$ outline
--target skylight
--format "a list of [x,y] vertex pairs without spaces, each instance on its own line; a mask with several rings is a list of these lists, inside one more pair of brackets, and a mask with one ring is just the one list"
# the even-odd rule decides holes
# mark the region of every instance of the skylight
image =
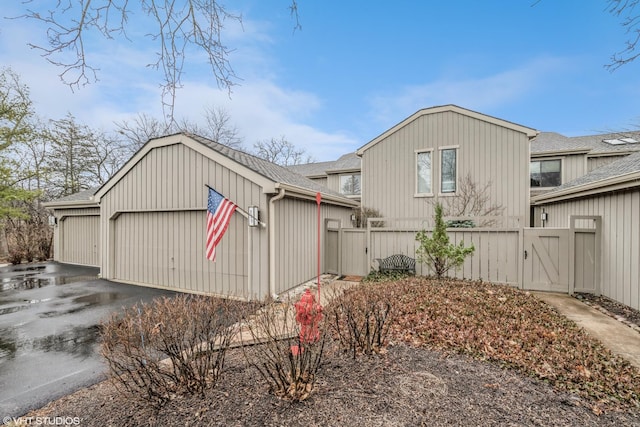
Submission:
[[604,139],[603,142],[613,145],[614,145],[635,144],[639,142],[636,139],[632,138],[618,138],[614,139]]

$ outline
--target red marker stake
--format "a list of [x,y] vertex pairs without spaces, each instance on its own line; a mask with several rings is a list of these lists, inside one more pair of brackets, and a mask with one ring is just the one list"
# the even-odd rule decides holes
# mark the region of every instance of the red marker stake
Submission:
[[316,195],[317,209],[317,218],[318,216],[317,225],[318,228],[317,233],[317,271],[318,273],[317,278],[318,298],[318,302],[320,305],[320,268],[321,268],[320,264],[321,260],[320,255],[321,246],[320,242],[321,232],[321,193],[317,191]]

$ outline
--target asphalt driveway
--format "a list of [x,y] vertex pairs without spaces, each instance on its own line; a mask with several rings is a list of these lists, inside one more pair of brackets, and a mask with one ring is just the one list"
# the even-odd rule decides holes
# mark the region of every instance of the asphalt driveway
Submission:
[[105,378],[106,366],[99,355],[98,324],[112,313],[141,301],[150,301],[155,297],[174,294],[173,292],[116,283],[97,279],[99,269],[50,262],[4,267],[0,268],[0,416],[5,417],[21,416],[30,410],[41,407],[50,401],[97,382]]

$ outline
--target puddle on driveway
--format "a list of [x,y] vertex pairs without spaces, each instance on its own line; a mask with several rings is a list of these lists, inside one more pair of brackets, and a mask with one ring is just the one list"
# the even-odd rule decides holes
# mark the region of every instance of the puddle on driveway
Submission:
[[44,265],[22,265],[10,266],[0,269],[0,296],[2,292],[11,291],[31,290],[53,285],[62,285],[75,282],[84,281],[89,281],[97,279],[97,269],[88,267],[75,267],[63,266],[53,263],[48,263]]
[[62,352],[76,356],[87,357],[92,355],[94,350],[94,344],[98,343],[99,335],[99,328],[96,324],[88,327],[74,327],[67,331],[53,335],[35,339],[27,343],[21,343],[20,347],[47,352]]
[[50,335],[29,339],[19,339],[12,331],[0,330],[0,363],[5,359],[10,359],[15,357],[17,353],[29,353],[34,351],[47,352],[60,352],[79,357],[88,357],[94,355],[94,346],[99,341],[100,331],[99,325],[93,325],[89,326],[77,326],[65,331]]
[[17,350],[17,344],[15,338],[16,338],[14,333],[13,335],[10,331],[0,330],[0,362],[5,358],[12,358],[15,354]]
[[[103,305],[107,305],[121,298],[121,294],[114,292],[98,292],[73,298],[70,303],[71,307],[67,309],[61,308],[54,310],[44,312],[40,314],[40,318],[49,318],[62,316],[77,313],[86,309]],[[60,307],[70,304],[68,302],[60,301],[53,305]]]

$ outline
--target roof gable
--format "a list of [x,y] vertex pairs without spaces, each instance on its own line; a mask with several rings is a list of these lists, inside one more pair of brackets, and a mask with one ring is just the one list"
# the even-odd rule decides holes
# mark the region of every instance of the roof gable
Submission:
[[539,133],[534,129],[523,126],[507,121],[490,116],[460,107],[455,105],[449,104],[450,105],[439,106],[423,109],[418,111],[401,122],[397,124],[357,150],[357,155],[361,156],[365,151],[378,143],[405,126],[423,116],[431,114],[435,114],[445,112],[453,112],[487,122],[519,132],[526,134],[531,139]]
[[295,172],[276,164],[196,135],[183,133],[179,133],[150,140],[110,179],[96,192],[95,199],[99,200],[131,170],[147,153],[156,148],[177,144],[183,144],[212,160],[238,173],[262,187],[265,193],[275,193],[280,184],[299,189],[305,192],[319,192],[332,198],[350,202],[340,194],[332,191]]

